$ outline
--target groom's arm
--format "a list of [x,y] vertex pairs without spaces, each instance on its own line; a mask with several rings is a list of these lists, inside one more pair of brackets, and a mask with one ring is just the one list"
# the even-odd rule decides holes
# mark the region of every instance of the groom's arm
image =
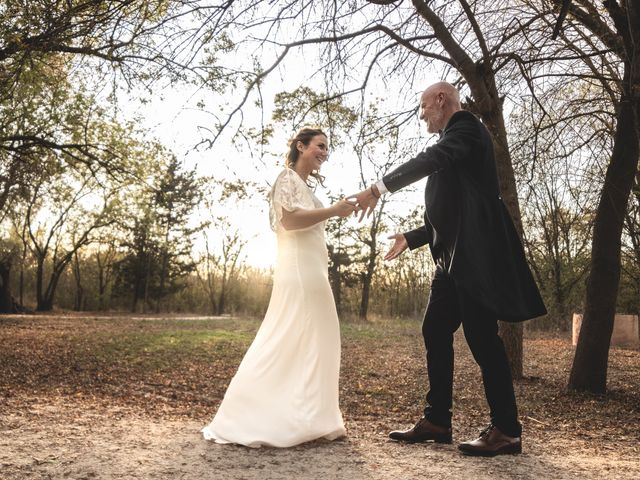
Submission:
[[403,233],[408,245],[409,249],[412,250],[424,246],[424,245],[432,243],[433,237],[432,231],[430,226],[425,225],[407,232]]
[[472,152],[482,144],[482,137],[479,120],[470,112],[455,113],[462,116],[447,129],[446,133],[440,141],[390,172],[369,188],[347,198],[355,199],[361,212],[360,222],[365,215],[370,216],[377,203],[380,196],[388,192],[395,192],[431,174],[443,169],[468,162],[474,158]]
[[429,147],[424,151],[387,174],[375,186],[379,193],[395,192],[431,174],[443,169],[451,168],[455,163],[469,161],[474,146],[478,144],[481,138],[477,120],[471,113],[465,112],[465,117],[458,120],[448,130],[445,136],[436,144]]

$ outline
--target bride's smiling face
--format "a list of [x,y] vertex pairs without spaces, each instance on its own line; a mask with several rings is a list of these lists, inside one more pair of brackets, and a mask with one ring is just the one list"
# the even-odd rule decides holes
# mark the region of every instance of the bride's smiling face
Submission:
[[321,134],[315,136],[310,140],[309,145],[305,145],[301,142],[299,142],[297,147],[300,153],[298,161],[303,163],[310,168],[311,171],[318,171],[320,167],[328,157],[328,141],[326,136]]

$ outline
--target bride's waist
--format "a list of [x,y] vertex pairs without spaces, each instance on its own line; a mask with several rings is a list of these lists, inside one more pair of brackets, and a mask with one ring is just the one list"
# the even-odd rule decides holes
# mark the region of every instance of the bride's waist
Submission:
[[321,250],[326,251],[326,245],[324,236],[321,231],[321,234],[315,233],[302,232],[294,234],[279,235],[277,238],[278,252],[285,251],[306,250],[304,251],[315,250]]
[[280,266],[285,267],[303,265],[312,265],[320,267],[327,268],[328,260],[328,251],[323,241],[314,245],[307,244],[301,245],[287,245],[279,244],[276,260],[276,267]]
[[276,263],[274,271],[274,281],[277,283],[293,281],[296,282],[302,280],[303,282],[325,280],[328,278],[328,264],[326,260],[322,260],[318,258],[312,259],[307,258],[303,261],[289,261],[292,259],[281,259]]
[[276,263],[280,264],[317,263],[326,264],[328,261],[328,253],[325,245],[323,244],[313,248],[279,248],[276,257]]

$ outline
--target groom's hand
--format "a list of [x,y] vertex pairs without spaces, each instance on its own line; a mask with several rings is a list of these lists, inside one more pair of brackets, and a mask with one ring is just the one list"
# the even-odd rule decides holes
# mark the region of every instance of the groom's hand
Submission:
[[385,256],[383,260],[392,260],[398,257],[402,252],[408,248],[408,244],[406,239],[404,235],[399,233],[388,237],[388,239],[393,239],[394,243],[389,251]]
[[380,194],[376,195],[374,192],[375,186],[372,187],[364,190],[356,194],[352,195],[346,198],[349,200],[353,199],[357,202],[357,206],[356,215],[358,211],[361,212],[359,220],[360,223],[366,214],[368,218],[373,212],[377,204]]

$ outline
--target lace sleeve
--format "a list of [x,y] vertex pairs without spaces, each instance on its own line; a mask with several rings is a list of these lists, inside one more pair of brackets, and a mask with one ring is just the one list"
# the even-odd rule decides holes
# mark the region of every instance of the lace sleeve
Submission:
[[306,191],[302,179],[294,177],[298,175],[292,170],[287,167],[278,177],[270,193],[270,222],[273,232],[283,228],[281,222],[283,208],[291,212],[300,209],[311,209],[315,208],[310,192]]

